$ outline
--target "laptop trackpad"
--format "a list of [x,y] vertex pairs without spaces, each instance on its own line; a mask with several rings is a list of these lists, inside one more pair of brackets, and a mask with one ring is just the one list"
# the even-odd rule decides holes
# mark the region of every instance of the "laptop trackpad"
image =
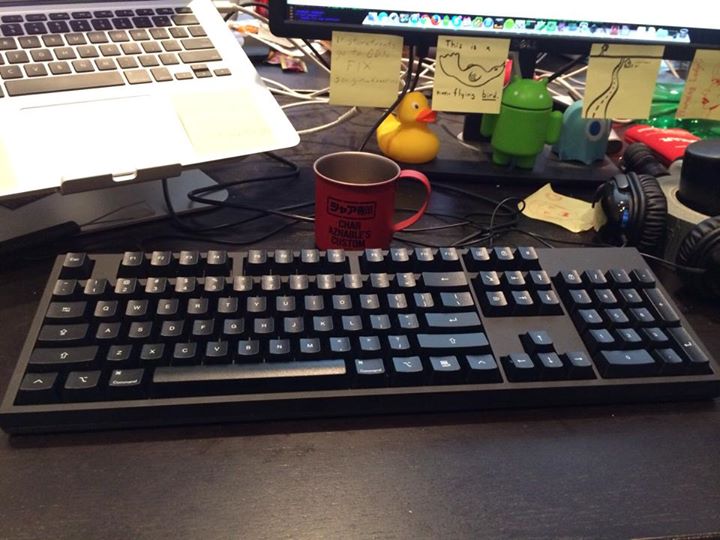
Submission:
[[137,170],[180,163],[182,155],[192,150],[184,130],[168,100],[149,96],[135,97],[66,104],[24,109],[19,112],[19,125],[23,126],[20,136],[14,137],[13,146],[26,155],[23,160],[15,162],[16,169],[23,178],[44,179],[51,184],[43,187],[56,187],[65,181],[111,174],[118,180],[132,180]]

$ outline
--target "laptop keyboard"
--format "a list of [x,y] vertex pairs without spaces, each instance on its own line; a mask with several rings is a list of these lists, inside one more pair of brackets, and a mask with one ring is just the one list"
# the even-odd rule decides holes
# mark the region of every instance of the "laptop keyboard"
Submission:
[[719,368],[636,250],[628,248],[545,249],[498,247],[463,249],[398,248],[360,252],[277,249],[229,253],[223,251],[135,252],[95,255],[72,253],[57,259],[0,412],[0,425],[10,432],[211,422],[305,416],[370,414],[526,406],[710,398],[720,394]]
[[0,15],[0,77],[7,95],[13,96],[127,85],[134,85],[230,75],[230,70],[221,64],[222,57],[189,7],[158,7],[153,8],[13,14]]

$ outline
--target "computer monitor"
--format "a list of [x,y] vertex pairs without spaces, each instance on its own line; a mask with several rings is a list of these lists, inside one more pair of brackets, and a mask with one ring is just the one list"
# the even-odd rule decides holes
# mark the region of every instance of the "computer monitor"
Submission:
[[564,2],[556,0],[515,0],[511,2],[480,2],[474,0],[348,0],[271,0],[270,5],[271,31],[280,36],[315,38],[329,38],[333,30],[374,32],[404,35],[409,42],[433,45],[438,35],[454,34],[481,37],[511,37],[511,49],[525,48],[529,41],[536,50],[587,54],[592,43],[604,42],[666,45],[665,58],[678,59],[691,59],[695,48],[720,48],[720,18],[712,16],[706,0],[687,0],[683,2],[629,2],[625,0],[581,1]]

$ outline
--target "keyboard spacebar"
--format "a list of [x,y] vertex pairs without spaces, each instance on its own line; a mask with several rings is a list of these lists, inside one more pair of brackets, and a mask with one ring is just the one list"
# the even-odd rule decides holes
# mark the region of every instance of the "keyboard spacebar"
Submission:
[[99,72],[94,73],[24,79],[22,80],[10,80],[5,82],[7,93],[11,96],[24,95],[106,87],[119,86],[125,84],[123,77],[119,72]]
[[337,388],[346,386],[345,379],[347,372],[345,362],[339,359],[274,363],[217,365],[170,367],[159,367],[155,369],[153,377],[153,388],[163,395],[196,395],[208,393],[224,393],[262,391],[289,391],[315,389]]

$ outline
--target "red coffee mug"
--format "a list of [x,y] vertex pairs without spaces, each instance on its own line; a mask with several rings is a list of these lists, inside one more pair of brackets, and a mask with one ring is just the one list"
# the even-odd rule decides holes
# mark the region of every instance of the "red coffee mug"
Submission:
[[[370,153],[346,151],[326,155],[315,161],[314,168],[316,177],[315,232],[316,245],[321,249],[335,249],[360,250],[368,248],[388,248],[394,233],[408,227],[420,219],[428,206],[431,190],[430,182],[424,174],[413,170],[403,170],[393,161],[383,156]],[[412,216],[397,223],[393,222],[397,181],[401,178],[409,178],[421,182],[426,190],[425,200],[419,210]]]

